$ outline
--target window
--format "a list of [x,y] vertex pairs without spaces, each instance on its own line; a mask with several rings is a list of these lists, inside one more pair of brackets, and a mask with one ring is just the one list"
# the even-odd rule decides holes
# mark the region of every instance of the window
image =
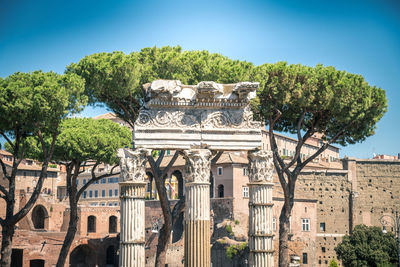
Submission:
[[217,167],[217,175],[221,176],[223,173],[223,167]]
[[96,190],[94,191],[95,197],[96,199],[98,196],[98,190]]
[[218,196],[219,198],[223,198],[224,196],[224,187],[221,183],[219,186],[218,184]]
[[247,176],[247,169],[245,166],[243,169],[243,176]]
[[243,188],[243,196],[244,198],[248,198],[249,196],[249,187],[245,186]]
[[114,196],[118,196],[118,189],[115,189],[114,192]]
[[306,232],[310,231],[310,219],[302,219],[302,231],[308,231]]
[[86,179],[83,179],[83,185],[87,184],[86,183]]
[[93,197],[93,193],[91,189],[89,192],[89,198],[92,198]]
[[99,184],[99,181],[97,180],[93,183],[95,184]]
[[107,191],[103,190],[102,191],[102,197],[105,197],[106,193],[105,192]]
[[79,179],[76,179],[76,184],[78,187],[79,183]]
[[273,217],[272,224],[272,229],[275,233],[277,229],[277,226],[276,221],[277,223],[276,217]]
[[90,233],[90,232],[95,233],[96,231],[96,217],[91,215],[91,216],[88,217],[87,222],[87,232]]
[[325,247],[321,247],[323,253],[327,252],[326,251],[326,248]]
[[169,149],[168,151],[167,149],[166,154],[168,156],[171,154]]
[[109,233],[116,233],[117,231],[117,217],[115,216],[110,216],[109,219]]
[[101,180],[101,184],[106,184],[106,178],[102,178]]
[[112,197],[112,189],[109,189],[109,197]]
[[303,264],[308,264],[308,257],[307,253],[303,253],[302,256],[302,260]]
[[83,193],[83,198],[85,199],[87,196],[87,192],[85,190]]
[[321,232],[325,232],[325,223],[323,222],[321,223],[320,224],[320,230]]

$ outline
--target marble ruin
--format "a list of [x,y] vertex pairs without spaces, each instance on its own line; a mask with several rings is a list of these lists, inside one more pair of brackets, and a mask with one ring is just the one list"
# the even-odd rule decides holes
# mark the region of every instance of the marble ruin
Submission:
[[250,101],[254,96],[259,83],[243,82],[232,84],[220,84],[208,81],[201,82],[197,85],[184,85],[178,80],[157,80],[144,86],[145,92],[145,101],[134,127],[134,150],[128,149],[119,150],[118,155],[121,159],[121,177],[120,186],[121,208],[121,229],[120,266],[128,267],[145,266],[144,237],[144,218],[145,168],[146,158],[153,149],[181,150],[186,161],[185,190],[185,266],[211,266],[210,239],[210,210],[209,179],[212,153],[223,151],[248,151],[249,163],[250,212],[249,221],[250,266],[273,267],[272,226],[272,153],[261,150],[261,123],[253,120],[253,115],[250,109]]

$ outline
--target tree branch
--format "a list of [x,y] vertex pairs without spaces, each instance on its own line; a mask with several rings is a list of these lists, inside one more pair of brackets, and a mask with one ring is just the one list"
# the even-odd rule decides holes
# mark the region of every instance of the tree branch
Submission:
[[182,152],[178,151],[175,151],[173,158],[172,158],[166,167],[166,168],[163,169],[161,176],[163,178],[167,173],[173,165],[180,154]]
[[156,166],[159,168],[161,163],[163,159],[165,154],[165,150],[161,150],[156,162]]
[[7,171],[6,166],[1,157],[0,158],[0,162],[3,172],[5,178],[7,178],[7,180],[10,180],[10,177],[7,173]]
[[211,165],[217,164],[216,163],[219,159],[223,153],[225,151],[218,151],[218,152],[213,158],[211,161]]
[[5,140],[9,143],[13,150],[15,150],[15,147],[13,143],[3,131],[0,131],[0,134],[4,137],[2,138],[7,139]]

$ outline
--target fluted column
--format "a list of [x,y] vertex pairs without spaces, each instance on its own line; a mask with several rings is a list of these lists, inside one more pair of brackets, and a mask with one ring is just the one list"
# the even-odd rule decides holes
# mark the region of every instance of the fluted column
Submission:
[[145,166],[147,155],[149,155],[149,151],[145,149],[129,150],[131,149],[121,149],[117,151],[120,158],[121,179],[119,184],[120,186],[120,244],[119,267],[145,267],[145,201],[146,184],[145,179]]
[[272,193],[273,185],[272,176],[273,172],[272,151],[253,151],[248,153],[249,163],[249,239],[250,257],[249,262],[251,267],[271,267],[274,265],[273,254],[273,240],[272,217]]
[[211,266],[210,235],[210,204],[209,189],[210,185],[209,181],[210,173],[210,162],[211,152],[206,149],[192,149],[184,151],[184,156],[186,160],[186,167],[187,177],[185,187],[186,191],[185,196],[185,266],[190,267],[207,267]]

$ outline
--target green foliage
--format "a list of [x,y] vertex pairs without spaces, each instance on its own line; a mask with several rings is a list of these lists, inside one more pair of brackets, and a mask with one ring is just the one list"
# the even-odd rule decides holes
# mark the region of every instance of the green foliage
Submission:
[[233,233],[232,226],[229,224],[228,223],[225,227],[225,229],[228,233],[232,235]]
[[[60,132],[55,145],[53,160],[60,162],[69,162],[73,160],[79,162],[84,162],[88,160],[94,160],[98,162],[113,164],[119,162],[116,153],[117,149],[129,146],[131,141],[131,133],[129,129],[111,121],[103,119],[99,120],[95,120],[88,118],[70,118],[62,121],[59,128]],[[27,150],[29,157],[41,159],[40,146],[37,139],[30,138]],[[46,138],[47,146],[51,142],[50,138]]]
[[39,130],[43,133],[47,133],[52,134],[57,132],[58,126],[62,118],[65,118],[68,114],[80,111],[86,103],[87,99],[83,94],[84,90],[84,81],[76,74],[72,74],[61,75],[51,72],[46,73],[41,71],[37,71],[30,73],[23,73],[17,72],[5,78],[0,78],[0,132],[7,135],[11,140],[17,137],[20,138],[37,134]]
[[352,235],[348,236],[349,235],[344,236],[342,241],[335,249],[338,259],[342,260],[344,266],[389,266],[397,263],[397,249],[395,237],[392,233],[382,233],[382,230],[378,227],[368,227],[364,225],[357,225],[354,229]]
[[230,245],[230,246],[226,248],[226,254],[227,258],[231,259],[236,255],[244,251],[244,250],[247,246],[247,244],[248,243],[244,242],[238,245]]
[[86,83],[86,91],[90,98],[90,103],[103,103],[120,117],[131,124],[135,121],[138,110],[142,102],[143,93],[141,86],[156,79],[179,79],[185,84],[196,84],[201,81],[208,80],[224,83],[230,83],[248,80],[253,64],[244,61],[232,60],[219,54],[213,54],[206,51],[182,51],[181,47],[168,47],[154,48],[145,48],[138,52],[134,52],[127,55],[122,52],[102,53],[93,54],[82,59],[77,63],[73,63],[67,67],[67,73],[76,73],[85,79]]
[[332,259],[329,264],[329,267],[339,267],[339,266],[336,260],[334,259]]
[[254,69],[255,80],[261,82],[257,100],[252,102],[254,109],[258,116],[265,119],[267,126],[270,119],[277,118],[277,112],[282,114],[274,125],[274,130],[293,133],[297,133],[297,124],[303,112],[305,112],[304,122],[301,127],[302,131],[312,130],[323,134],[323,138],[329,140],[340,134],[334,142],[342,145],[351,144],[362,141],[367,137],[374,134],[375,125],[387,110],[387,100],[384,90],[368,84],[361,75],[357,75],[337,70],[333,67],[325,67],[321,65],[314,67],[299,65],[289,65],[284,62],[279,62],[275,64],[266,64],[259,66]]
[[235,220],[235,225],[236,225],[240,224],[239,220]]
[[230,259],[232,259],[236,254],[237,256],[238,251],[236,245],[232,245],[228,247],[227,246],[226,252],[226,256]]

